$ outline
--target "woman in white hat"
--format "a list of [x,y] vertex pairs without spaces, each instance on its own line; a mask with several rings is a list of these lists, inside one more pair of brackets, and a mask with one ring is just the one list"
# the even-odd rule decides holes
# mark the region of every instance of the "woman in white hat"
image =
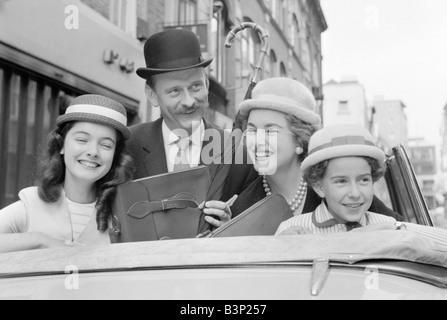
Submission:
[[124,106],[113,100],[99,95],[85,95],[76,98],[63,115],[57,119],[57,127],[48,136],[46,149],[39,164],[37,186],[22,190],[19,195],[20,200],[0,211],[0,252],[22,251],[35,249],[104,243],[110,243],[108,231],[114,193],[117,185],[132,180],[133,162],[126,149],[125,141],[131,136],[127,124],[127,115]]
[[[240,108],[241,114],[247,118],[246,142],[248,151],[256,169],[260,173],[260,177],[254,182],[240,195],[231,208],[234,217],[241,213],[259,201],[272,194],[281,194],[288,202],[294,216],[313,211],[321,204],[321,198],[305,182],[301,165],[308,154],[309,140],[314,133],[320,129],[321,119],[315,111],[316,103],[312,93],[302,84],[298,81],[286,78],[273,78],[260,81],[253,91],[252,98],[241,103]],[[372,209],[376,212],[388,215],[395,216],[394,212],[389,209],[378,199],[374,198]]]

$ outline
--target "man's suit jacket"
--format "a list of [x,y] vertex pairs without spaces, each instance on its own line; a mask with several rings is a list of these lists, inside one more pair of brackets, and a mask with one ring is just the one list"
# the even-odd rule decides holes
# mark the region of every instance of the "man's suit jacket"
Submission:
[[[134,158],[136,167],[136,171],[133,178],[138,179],[163,174],[168,172],[167,163],[162,131],[162,121],[164,120],[160,119],[154,122],[138,124],[130,128],[132,135],[127,145],[130,152]],[[211,164],[209,166],[211,177],[213,178],[218,168],[218,164]],[[213,126],[205,122],[205,130],[212,129],[218,130],[222,138],[224,134],[222,130],[214,128]],[[202,149],[208,145],[209,141],[204,141]],[[200,165],[204,165],[202,161]]]

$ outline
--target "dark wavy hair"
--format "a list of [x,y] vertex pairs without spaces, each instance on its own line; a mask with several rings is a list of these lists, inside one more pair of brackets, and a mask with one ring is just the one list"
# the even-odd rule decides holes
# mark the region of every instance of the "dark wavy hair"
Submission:
[[[324,176],[330,160],[326,160],[308,168],[304,173],[304,178],[310,185],[314,185],[320,181]],[[386,163],[381,164],[378,160],[368,157],[361,156],[364,160],[368,162],[369,166],[371,167],[371,171],[373,182],[375,183],[381,179],[385,175],[386,171]]]
[[[76,122],[69,122],[63,124],[52,131],[48,136],[46,142],[46,148],[40,156],[39,162],[37,168],[37,184],[39,197],[44,201],[48,203],[55,203],[60,199],[62,192],[62,187],[65,180],[65,174],[66,166],[63,158],[60,153],[63,148],[65,139],[68,133],[73,127]],[[133,176],[134,166],[133,160],[127,150],[124,138],[121,133],[117,131],[117,144],[111,169],[102,179],[98,180],[95,184],[96,193],[97,225],[98,230],[102,232],[107,231],[112,211],[113,202],[116,194],[116,187],[121,184],[132,180]]]

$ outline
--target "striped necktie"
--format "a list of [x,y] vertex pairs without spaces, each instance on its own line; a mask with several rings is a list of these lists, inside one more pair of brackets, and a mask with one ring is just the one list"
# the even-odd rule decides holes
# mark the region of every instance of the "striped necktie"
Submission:
[[175,158],[174,165],[174,171],[179,171],[189,169],[191,168],[187,155],[188,149],[192,142],[189,138],[184,138],[186,139],[179,139],[176,143],[179,149]]

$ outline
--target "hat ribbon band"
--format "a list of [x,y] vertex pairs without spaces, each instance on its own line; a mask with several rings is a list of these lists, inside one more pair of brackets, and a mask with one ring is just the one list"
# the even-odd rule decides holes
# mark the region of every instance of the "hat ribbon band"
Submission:
[[162,62],[148,66],[148,68],[155,69],[178,69],[190,67],[201,63],[205,60],[201,57],[195,57],[193,58],[189,58],[173,60],[170,61]]
[[[298,101],[277,95],[267,94],[260,94],[254,99],[257,100],[266,101],[270,101],[276,103],[293,106],[300,105]],[[309,111],[311,111],[310,108]]]
[[112,109],[105,107],[94,105],[73,105],[68,107],[65,114],[67,115],[70,114],[81,113],[86,114],[97,115],[108,118],[112,119],[126,126],[127,126],[127,117],[121,113]]
[[356,145],[377,146],[372,142],[367,140],[362,136],[343,136],[345,137],[341,137],[333,138],[331,142],[320,146],[310,151],[309,154],[310,155],[317,152],[328,148],[340,146],[352,145]]

